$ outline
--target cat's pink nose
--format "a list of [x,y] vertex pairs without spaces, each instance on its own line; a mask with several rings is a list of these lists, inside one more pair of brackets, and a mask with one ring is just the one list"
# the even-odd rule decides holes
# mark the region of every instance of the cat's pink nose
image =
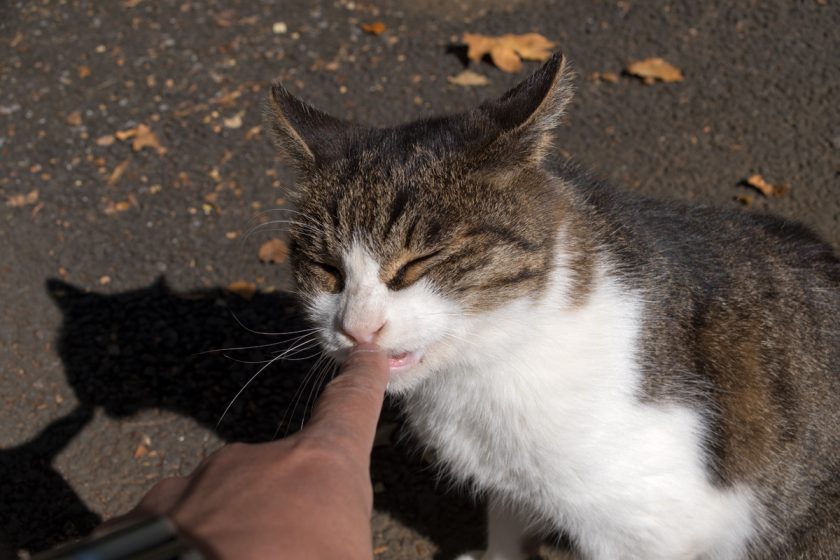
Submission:
[[341,329],[343,334],[358,344],[363,343],[370,343],[374,342],[377,336],[385,326],[385,322],[380,323],[354,324],[343,323]]

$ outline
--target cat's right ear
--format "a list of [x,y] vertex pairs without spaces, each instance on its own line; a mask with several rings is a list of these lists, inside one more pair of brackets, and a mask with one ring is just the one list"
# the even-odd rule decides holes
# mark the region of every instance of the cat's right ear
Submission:
[[473,136],[478,139],[477,151],[482,167],[509,166],[530,161],[537,162],[543,159],[551,146],[554,131],[562,122],[566,108],[572,98],[572,73],[562,53],[556,53],[532,75],[499,98],[482,104],[479,108],[467,115],[473,128]]
[[341,155],[346,144],[346,138],[355,127],[350,123],[333,117],[308,105],[291,94],[279,83],[273,83],[267,109],[270,128],[273,133],[274,140],[282,156],[291,164],[299,169],[308,170]]

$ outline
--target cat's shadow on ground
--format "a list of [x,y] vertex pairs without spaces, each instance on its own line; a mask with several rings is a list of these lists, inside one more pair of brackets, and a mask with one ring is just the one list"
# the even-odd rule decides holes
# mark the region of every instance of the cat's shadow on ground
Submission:
[[[80,404],[23,445],[0,451],[0,558],[11,556],[16,550],[41,551],[69,538],[89,533],[100,521],[52,466],[53,458],[84,429],[98,408],[112,418],[127,418],[145,409],[162,409],[192,418],[227,441],[265,441],[273,438],[283,414],[296,399],[295,393],[315,359],[277,363],[254,381],[217,426],[222,411],[259,365],[233,362],[219,352],[199,354],[208,350],[261,345],[291,338],[255,334],[236,323],[233,314],[252,331],[285,332],[305,329],[292,296],[284,293],[256,293],[250,300],[219,288],[176,294],[161,280],[148,287],[118,294],[105,295],[87,292],[58,280],[48,280],[45,288],[64,316],[57,347],[69,382]],[[375,507],[430,538],[439,548],[435,558],[450,558],[481,543],[483,532],[468,499],[447,494],[433,472],[406,443],[375,448],[371,475],[387,489],[376,494]],[[288,343],[236,353],[237,358],[256,361],[272,357],[271,352],[288,348]],[[398,424],[398,413],[388,404],[382,419]],[[304,407],[300,404],[290,416],[290,424],[299,426]]]

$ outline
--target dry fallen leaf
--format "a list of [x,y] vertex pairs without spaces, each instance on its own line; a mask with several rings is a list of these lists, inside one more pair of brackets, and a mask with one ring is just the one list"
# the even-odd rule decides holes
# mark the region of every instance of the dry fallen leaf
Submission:
[[289,252],[286,243],[281,240],[282,239],[271,239],[262,244],[258,252],[258,257],[261,262],[274,264],[281,263],[286,260]]
[[778,185],[773,185],[769,183],[759,174],[753,174],[745,180],[746,184],[754,188],[766,197],[778,197],[783,196],[789,192],[790,188],[788,184]]
[[9,197],[7,201],[7,205],[13,207],[19,207],[27,205],[35,204],[38,200],[39,196],[39,191],[35,189],[26,194],[13,195]]
[[470,70],[465,70],[454,76],[450,76],[447,78],[448,82],[457,85],[466,87],[473,86],[484,86],[490,83],[487,77]]
[[386,26],[382,21],[378,21],[371,23],[364,23],[360,25],[360,28],[366,33],[373,35],[380,35],[385,32]]
[[627,66],[626,71],[628,74],[642,78],[645,84],[649,85],[658,80],[666,83],[677,82],[681,82],[684,78],[681,70],[659,57],[655,57],[633,62]]
[[160,144],[159,140],[153,131],[146,124],[139,124],[136,130],[136,134],[132,144],[132,149],[135,151],[139,151],[147,147],[155,149],[159,155],[165,154],[167,150]]
[[111,146],[116,140],[115,136],[108,134],[97,138],[96,143],[98,146],[105,147]]
[[91,69],[87,66],[82,65],[78,70],[78,74],[79,78],[83,79],[89,77],[91,74]]
[[67,123],[72,126],[78,126],[82,124],[82,117],[80,111],[73,111],[67,115],[66,120]]
[[590,79],[593,81],[597,81],[613,83],[617,83],[621,80],[618,74],[614,72],[595,72],[590,75]]
[[109,186],[116,184],[116,183],[124,173],[130,162],[130,158],[123,161],[116,165],[114,169],[108,178],[106,184]]
[[237,129],[241,127],[243,123],[241,114],[237,114],[228,118],[224,118],[223,121],[225,128]]
[[136,448],[132,456],[136,459],[141,458],[147,455],[149,451],[145,444],[141,442]]
[[379,555],[387,551],[389,547],[387,546],[389,545],[383,545],[377,547],[373,549],[373,554],[375,555]]
[[465,33],[462,40],[469,46],[467,55],[470,60],[477,61],[481,60],[485,55],[489,55],[494,64],[500,69],[506,72],[517,72],[522,68],[521,60],[529,60],[544,61],[550,58],[555,43],[536,33],[531,33],[520,35],[509,34],[496,37]]
[[105,205],[104,210],[105,214],[110,216],[127,211],[138,204],[136,198],[133,194],[130,194],[128,200],[114,202],[113,200],[105,200]]
[[229,284],[226,289],[230,292],[238,295],[246,300],[250,300],[255,294],[257,289],[255,284],[247,281],[236,281]]
[[123,131],[116,131],[115,136],[118,140],[123,141],[135,137],[137,134],[137,128],[132,129],[128,129]]

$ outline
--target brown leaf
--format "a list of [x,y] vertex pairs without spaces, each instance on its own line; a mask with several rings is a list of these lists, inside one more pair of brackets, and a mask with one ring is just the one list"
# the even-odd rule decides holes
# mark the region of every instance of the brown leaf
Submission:
[[614,72],[595,72],[590,75],[590,79],[593,81],[597,81],[613,83],[618,83],[620,79],[619,75]]
[[38,200],[39,196],[39,191],[35,189],[26,194],[10,195],[7,201],[7,206],[18,207],[35,204]]
[[124,131],[118,131],[114,134],[118,140],[123,141],[135,137],[137,134],[137,128],[132,129],[128,129]]
[[130,159],[127,159],[117,164],[105,183],[109,186],[115,185],[124,173],[130,163]]
[[551,56],[555,43],[536,33],[531,33],[520,35],[509,34],[501,36],[486,36],[478,34],[465,33],[462,40],[469,46],[467,55],[470,60],[477,61],[481,60],[485,55],[489,55],[494,64],[500,69],[506,72],[517,72],[522,68],[521,60],[545,61]]
[[223,119],[224,127],[232,129],[237,129],[241,127],[243,122],[241,114],[237,114],[231,117]]
[[96,139],[96,143],[98,146],[105,147],[111,146],[116,140],[114,135],[107,134]]
[[465,70],[454,76],[450,76],[447,78],[448,82],[452,84],[466,87],[473,86],[484,86],[489,84],[488,78],[471,70]]
[[229,284],[226,289],[230,292],[236,294],[245,299],[248,300],[252,299],[257,289],[255,284],[247,281],[236,281]]
[[72,126],[78,126],[82,124],[82,117],[80,111],[73,111],[67,115],[66,120],[67,123]]
[[148,448],[142,441],[136,448],[132,456],[136,459],[146,456],[149,452]]
[[137,128],[132,144],[132,149],[135,151],[139,151],[147,147],[155,149],[160,156],[166,153],[166,148],[161,145],[159,140],[153,131],[146,124],[140,124]]
[[88,66],[82,65],[78,70],[78,74],[79,78],[83,79],[89,77],[91,74],[91,70]]
[[789,192],[790,186],[786,184],[778,185],[773,185],[769,183],[759,174],[753,174],[744,181],[749,186],[753,187],[766,197],[779,197],[783,196]]
[[373,549],[373,554],[375,555],[379,555],[387,551],[389,547],[387,546],[389,545],[383,545],[377,547]]
[[359,26],[363,32],[373,35],[380,35],[385,32],[386,28],[385,22],[377,21],[372,23],[364,23]]
[[134,206],[137,206],[137,199],[133,194],[129,194],[128,200],[114,202],[113,200],[107,199],[105,201],[104,211],[106,215],[113,215],[127,211]]
[[282,239],[271,239],[262,244],[258,252],[258,258],[263,263],[269,263],[276,264],[281,263],[286,260],[289,252],[286,243],[281,240]]
[[626,71],[628,74],[642,78],[645,83],[649,85],[657,81],[669,83],[683,81],[684,77],[681,70],[659,57],[655,57],[633,62],[627,66]]

